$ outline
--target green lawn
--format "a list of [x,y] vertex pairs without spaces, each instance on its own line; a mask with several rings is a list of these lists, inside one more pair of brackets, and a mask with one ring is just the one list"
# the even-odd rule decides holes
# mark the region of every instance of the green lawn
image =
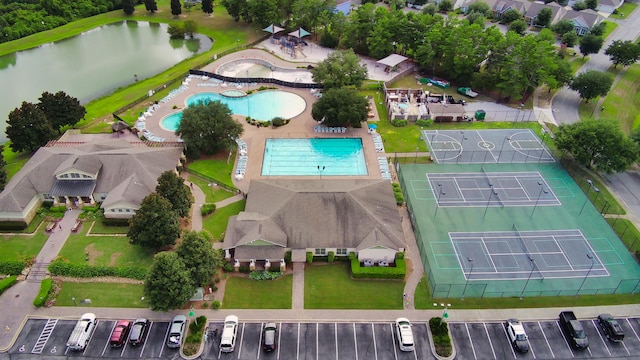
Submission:
[[[80,300],[87,299],[91,299],[91,304],[86,306],[97,307],[139,308],[147,308],[148,304],[141,299],[143,296],[143,284],[99,283],[84,283],[64,282],[55,302],[55,306],[85,306],[80,304]],[[72,298],[76,299],[75,305]],[[78,313],[82,312],[79,308]]]
[[278,279],[270,281],[258,281],[247,278],[233,276],[226,279],[224,299],[222,303],[222,308],[227,309],[291,309],[292,303],[292,275],[286,275]]
[[349,262],[337,262],[332,264],[320,263],[305,267],[305,309],[403,309],[403,295],[405,282],[401,281],[371,280],[354,280],[350,278]]
[[6,164],[4,168],[7,173],[7,181],[9,181],[26,163],[30,158],[31,154],[23,152],[24,153],[16,153],[11,150],[9,142],[5,142],[3,149],[2,154]]
[[207,231],[212,235],[214,240],[218,241],[222,240],[223,235],[226,230],[229,217],[235,215],[244,210],[246,201],[242,200],[221,208],[217,209],[214,213],[209,215],[203,219],[203,230]]
[[630,134],[632,130],[640,125],[640,64],[635,64],[626,68],[619,80],[614,85],[606,97],[603,103],[605,110],[600,112],[600,118],[616,119],[620,121],[621,127],[626,134]]
[[91,234],[126,234],[128,231],[128,226],[108,226],[104,224],[104,217],[99,217],[94,221],[88,221],[83,224],[83,228],[85,226],[87,231],[91,226]]
[[38,254],[48,238],[48,235],[42,231],[31,236],[25,235],[0,235],[0,260],[23,260],[26,258],[33,258]]
[[573,74],[574,74],[591,58],[587,57],[583,57],[578,53],[576,53],[576,56],[568,59]]
[[607,221],[614,230],[618,236],[623,242],[626,246],[631,252],[635,252],[640,251],[640,233],[633,223],[626,219],[607,218]]
[[607,39],[612,32],[619,26],[617,23],[609,21],[605,21],[602,23],[605,23],[605,29],[602,36],[603,39]]
[[218,186],[208,186],[212,183],[197,176],[190,175],[188,179],[191,182],[202,190],[206,197],[205,200],[206,203],[215,203],[233,196],[236,194]]
[[617,13],[610,16],[610,18],[621,19],[626,19],[631,12],[635,10],[638,6],[638,4],[629,2],[624,2],[622,6],[621,7],[617,9]]
[[[609,204],[605,212],[607,214],[612,214],[623,215],[627,213],[622,206],[621,207],[613,195],[611,194],[599,175],[595,176],[592,174],[586,172],[581,168],[572,167],[571,171],[576,173],[571,175],[574,179],[574,180],[581,188],[586,195],[587,193],[591,202],[595,201],[594,206],[601,211],[607,202]],[[586,180],[588,179],[592,180],[594,186],[601,190],[596,199],[596,193],[594,191],[590,191],[590,186]]]
[[[206,159],[193,161],[187,164],[188,169],[197,175],[201,175],[206,179],[214,179],[219,183],[223,184],[232,189],[236,189],[231,179],[235,158],[235,148],[230,157],[226,154],[220,159]],[[230,158],[229,162],[226,161]]]
[[[153,253],[140,246],[130,244],[129,239],[125,236],[86,236],[86,229],[83,228],[81,233],[70,235],[59,254],[63,258],[68,259],[71,263],[96,265],[103,266],[135,266],[150,267],[153,259]],[[88,252],[89,260],[85,260]]]

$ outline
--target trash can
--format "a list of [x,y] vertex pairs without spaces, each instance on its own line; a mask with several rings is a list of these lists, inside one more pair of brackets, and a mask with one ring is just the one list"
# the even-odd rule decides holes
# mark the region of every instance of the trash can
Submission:
[[483,121],[485,120],[486,112],[483,110],[477,110],[475,113],[475,118],[479,121]]

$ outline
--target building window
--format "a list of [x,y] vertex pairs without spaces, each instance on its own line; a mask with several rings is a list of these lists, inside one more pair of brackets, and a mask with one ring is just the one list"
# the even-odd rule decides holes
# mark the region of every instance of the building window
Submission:
[[336,248],[336,254],[339,255],[347,255],[347,249],[343,248],[343,249],[338,248],[337,250]]
[[122,213],[123,212],[122,209],[118,209],[118,212]]
[[60,178],[68,178],[69,177],[68,174],[64,174],[60,175]]
[[127,208],[125,211],[128,213],[132,212],[131,211],[131,210]]
[[80,174],[74,173],[72,173],[71,176],[73,178],[80,178]]
[[326,249],[322,248],[319,248],[315,249],[315,255],[318,256],[322,256],[326,255]]
[[106,195],[101,195],[100,197],[103,202],[106,198]]

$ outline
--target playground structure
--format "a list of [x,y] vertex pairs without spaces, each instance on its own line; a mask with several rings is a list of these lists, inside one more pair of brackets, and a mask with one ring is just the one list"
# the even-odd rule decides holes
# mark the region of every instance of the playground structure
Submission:
[[308,57],[303,53],[303,46],[308,46],[307,42],[301,39],[292,36],[284,37],[276,37],[272,37],[272,43],[280,44],[280,49],[285,53],[289,55],[293,58],[297,58],[299,52],[304,58]]

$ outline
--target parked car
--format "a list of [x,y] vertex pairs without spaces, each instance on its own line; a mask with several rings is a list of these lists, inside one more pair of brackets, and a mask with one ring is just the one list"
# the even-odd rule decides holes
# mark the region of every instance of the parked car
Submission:
[[396,326],[396,330],[399,347],[401,351],[414,351],[414,339],[411,324],[409,320],[405,318],[398,318],[395,322]]
[[524,353],[529,351],[529,344],[527,335],[522,324],[519,320],[515,319],[507,319],[507,328],[506,330],[511,343],[517,351]]
[[589,345],[589,341],[580,321],[576,318],[573,311],[562,311],[559,316],[561,328],[563,329],[568,338],[569,343],[576,349],[586,349]]
[[81,317],[76,324],[66,344],[69,349],[77,351],[84,351],[97,324],[97,320],[95,314],[91,313],[84,313]]
[[614,319],[612,315],[606,313],[598,315],[598,323],[608,339],[614,342],[620,342],[624,340],[624,331],[623,329],[616,319]]
[[130,330],[131,326],[131,322],[128,320],[119,320],[116,324],[112,331],[109,343],[111,347],[121,347],[126,341],[128,337]]
[[150,323],[146,318],[139,318],[134,321],[131,329],[129,338],[129,342],[132,346],[136,346],[142,343],[144,339]]
[[176,315],[173,319],[170,326],[169,335],[167,341],[167,346],[170,348],[178,348],[181,346],[183,337],[186,326],[186,317],[183,315]]
[[263,346],[263,351],[270,352],[276,349],[276,340],[277,328],[275,323],[267,323],[264,328],[262,336]]
[[233,352],[235,348],[235,345],[238,327],[238,316],[230,315],[225,318],[223,331],[222,333],[220,346],[221,352]]

